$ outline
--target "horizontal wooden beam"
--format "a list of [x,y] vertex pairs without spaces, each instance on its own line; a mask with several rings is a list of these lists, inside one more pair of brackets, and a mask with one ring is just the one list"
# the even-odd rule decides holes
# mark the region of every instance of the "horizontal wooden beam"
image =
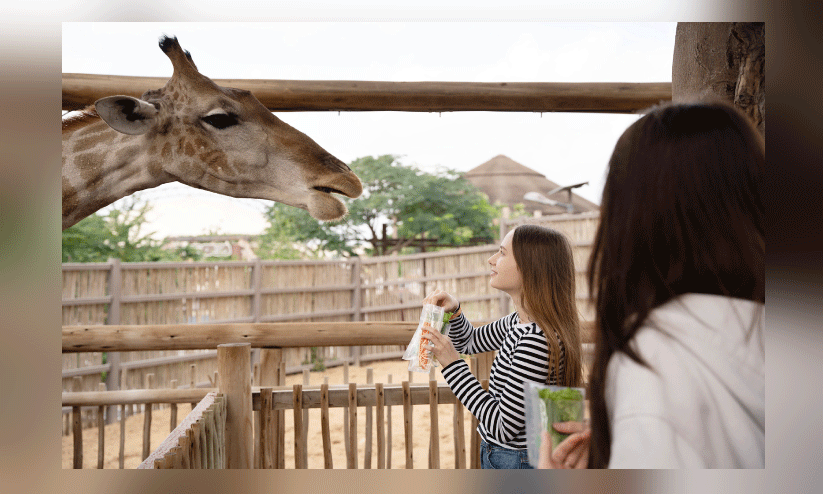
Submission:
[[213,349],[223,343],[249,343],[254,347],[281,347],[346,346],[408,344],[419,323],[415,322],[337,322],[281,323],[191,324],[156,325],[126,325],[62,326],[62,347],[64,353],[78,352]]
[[[220,344],[231,343],[250,343],[254,348],[273,347],[287,348],[300,347],[408,345],[419,322],[375,322],[248,323],[220,324],[125,325],[62,326],[62,353],[91,352],[171,350],[214,349]],[[593,326],[589,321],[581,324],[582,343],[593,342]]]
[[[198,388],[194,389],[153,389],[79,392],[62,392],[62,407],[93,407],[125,404],[174,403],[189,403],[202,400],[206,395],[218,391],[214,388]],[[272,408],[278,410],[292,409],[293,399],[293,386],[288,386],[273,387]],[[329,407],[347,407],[349,385],[329,385]],[[302,409],[320,408],[320,385],[302,386]],[[429,404],[429,387],[427,383],[410,383],[412,404]],[[375,406],[374,384],[365,384],[357,387],[357,406]],[[384,385],[385,405],[399,405],[403,404],[402,393],[402,385],[398,383]],[[439,404],[453,404],[457,400],[446,383],[438,382]],[[252,387],[253,410],[260,410],[259,386]]]
[[105,406],[125,404],[137,404],[160,403],[164,404],[175,403],[187,403],[198,402],[211,392],[216,392],[217,388],[196,388],[192,389],[151,389],[81,392],[62,392],[62,406]]
[[[635,113],[664,101],[671,101],[671,82],[649,83],[611,82],[601,83],[538,83],[423,82],[347,81],[319,81],[236,79],[214,79],[218,85],[249,90],[271,111],[395,111],[422,112],[487,111]],[[62,110],[79,110],[103,97],[119,94],[140,97],[146,90],[159,89],[166,84],[168,78],[62,73]]]

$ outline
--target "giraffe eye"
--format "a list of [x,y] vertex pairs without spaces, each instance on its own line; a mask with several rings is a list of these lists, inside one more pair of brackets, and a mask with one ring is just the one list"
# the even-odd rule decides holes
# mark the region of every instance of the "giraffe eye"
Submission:
[[202,120],[208,124],[218,129],[224,129],[231,126],[239,124],[235,115],[231,114],[219,113],[203,116]]

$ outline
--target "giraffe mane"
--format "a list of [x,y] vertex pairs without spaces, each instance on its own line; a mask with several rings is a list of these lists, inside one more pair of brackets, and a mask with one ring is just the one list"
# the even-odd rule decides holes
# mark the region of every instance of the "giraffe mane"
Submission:
[[76,112],[72,115],[62,119],[62,132],[70,132],[87,125],[101,118],[92,104],[83,109]]

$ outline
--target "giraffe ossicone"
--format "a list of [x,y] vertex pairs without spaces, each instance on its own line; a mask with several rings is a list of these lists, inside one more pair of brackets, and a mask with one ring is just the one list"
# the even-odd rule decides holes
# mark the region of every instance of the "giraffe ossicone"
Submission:
[[137,191],[176,181],[198,188],[234,197],[266,199],[305,209],[316,219],[337,220],[348,212],[336,193],[353,199],[362,193],[362,184],[348,166],[325,150],[309,137],[277,118],[248,91],[219,86],[198,71],[189,54],[181,48],[176,38],[163,36],[159,46],[172,62],[174,73],[163,88],[147,91],[139,98],[117,94],[103,98],[77,116],[64,119],[62,137],[62,208],[64,229],[119,199]]

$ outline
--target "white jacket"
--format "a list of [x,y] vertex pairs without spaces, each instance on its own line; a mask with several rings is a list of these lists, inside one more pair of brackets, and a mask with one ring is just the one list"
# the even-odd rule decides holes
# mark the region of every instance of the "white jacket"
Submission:
[[607,369],[606,398],[612,437],[609,468],[765,468],[765,352],[764,345],[765,305],[735,298],[698,294],[685,294],[652,311],[646,323],[636,334],[631,343],[651,369],[641,366],[622,353],[613,355]]

